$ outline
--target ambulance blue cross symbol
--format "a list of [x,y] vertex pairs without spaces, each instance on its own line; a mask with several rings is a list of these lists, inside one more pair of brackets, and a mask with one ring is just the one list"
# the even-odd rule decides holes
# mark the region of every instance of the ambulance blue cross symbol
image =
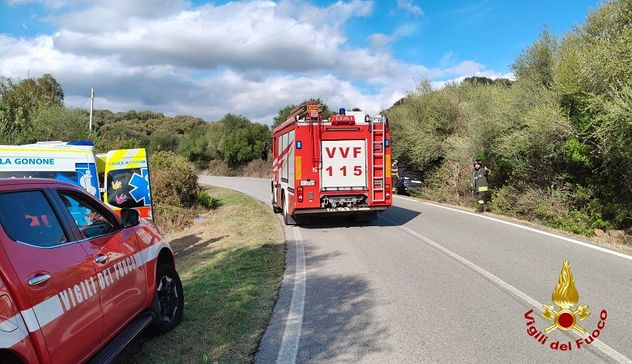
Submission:
[[129,192],[129,193],[136,202],[143,200],[145,205],[151,205],[151,200],[149,191],[148,172],[148,168],[141,168],[141,174],[134,173],[131,178],[128,184],[134,188]]

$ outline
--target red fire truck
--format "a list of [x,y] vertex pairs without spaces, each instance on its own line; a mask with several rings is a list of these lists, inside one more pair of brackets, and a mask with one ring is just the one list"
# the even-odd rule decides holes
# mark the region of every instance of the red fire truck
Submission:
[[274,130],[273,141],[273,178],[271,184],[271,202],[275,212],[282,212],[286,225],[292,225],[305,216],[338,214],[355,216],[356,220],[366,222],[373,220],[379,212],[386,210],[392,204],[391,187],[391,159],[390,136],[387,117],[372,117],[360,111],[345,112],[343,108],[336,114],[324,120],[322,107],[313,101],[307,101],[295,108],[288,119]]

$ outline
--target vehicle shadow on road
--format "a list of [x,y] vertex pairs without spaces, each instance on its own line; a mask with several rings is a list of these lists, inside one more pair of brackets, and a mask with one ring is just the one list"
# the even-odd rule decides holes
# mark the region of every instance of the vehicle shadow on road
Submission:
[[382,212],[378,217],[378,218],[370,222],[359,222],[355,221],[353,216],[342,216],[322,217],[312,218],[302,222],[299,226],[306,229],[340,228],[349,228],[369,226],[398,226],[403,225],[421,215],[421,212],[397,206],[390,206],[386,212]]
[[311,275],[307,283],[307,294],[305,298],[305,309],[297,362],[358,362],[374,353],[381,353],[389,351],[384,339],[388,334],[388,329],[376,319],[375,314],[376,301],[374,293],[370,288],[367,281],[359,277]]

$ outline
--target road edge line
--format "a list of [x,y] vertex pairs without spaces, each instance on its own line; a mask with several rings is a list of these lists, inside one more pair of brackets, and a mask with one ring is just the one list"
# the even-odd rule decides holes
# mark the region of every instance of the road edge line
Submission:
[[[289,363],[293,364],[296,362],[304,312],[304,304],[307,275],[306,277],[305,259],[303,239],[299,228],[295,226],[290,228],[293,232],[294,236],[295,265],[293,275],[292,296],[285,320],[285,326],[284,331],[277,355],[276,363],[282,364]],[[215,184],[208,182],[198,182],[203,185],[228,189],[237,192],[255,199],[267,206],[268,204],[264,197],[236,188],[230,186]],[[287,266],[282,281],[280,291],[285,284],[289,285],[289,277],[285,274],[287,271]],[[289,227],[285,226],[284,230],[285,234],[285,240],[286,246],[290,241],[287,236],[287,231]],[[270,326],[274,318],[274,313],[265,330],[266,332]],[[261,343],[260,341],[256,350],[259,351]],[[284,360],[285,356],[291,358],[291,360]],[[265,332],[260,338],[263,339]],[[276,303],[273,310],[276,310]],[[302,291],[297,293],[297,289]]]
[[572,238],[541,230],[520,224],[507,221],[480,214],[464,211],[458,209],[429,202],[397,196],[397,198],[411,202],[425,204],[436,207],[480,218],[489,220],[540,234],[566,241],[578,245],[622,258],[632,261],[632,255],[624,253]]
[[[540,302],[503,280],[497,276],[465,258],[450,250],[430,239],[407,227],[402,225],[391,219],[381,215],[381,218],[397,227],[426,244],[438,250],[448,256],[452,258],[486,278],[497,286],[501,288],[535,308],[544,306]],[[612,359],[619,363],[632,364],[632,360],[623,355],[598,339],[595,339],[591,345],[595,344],[595,347]],[[586,337],[573,332],[574,335],[581,338]]]
[[293,281],[292,296],[289,309],[287,314],[283,336],[279,349],[276,361],[277,364],[292,363],[296,362],[301,333],[304,311],[306,284],[306,273],[304,249],[302,236],[298,227],[292,227],[294,236],[295,254],[295,267]]

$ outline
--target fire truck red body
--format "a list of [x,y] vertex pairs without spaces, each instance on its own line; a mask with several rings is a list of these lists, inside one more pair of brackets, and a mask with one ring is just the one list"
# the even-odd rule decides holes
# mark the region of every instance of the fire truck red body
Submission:
[[289,118],[274,130],[273,141],[273,178],[271,183],[272,207],[277,212],[283,212],[285,223],[291,225],[305,216],[329,215],[333,214],[346,215],[355,215],[359,221],[369,221],[375,218],[378,212],[386,210],[392,203],[391,159],[390,136],[387,119],[383,117],[371,117],[360,112],[346,112],[342,108],[339,113],[325,120],[320,106],[312,102],[306,102],[293,110]]

